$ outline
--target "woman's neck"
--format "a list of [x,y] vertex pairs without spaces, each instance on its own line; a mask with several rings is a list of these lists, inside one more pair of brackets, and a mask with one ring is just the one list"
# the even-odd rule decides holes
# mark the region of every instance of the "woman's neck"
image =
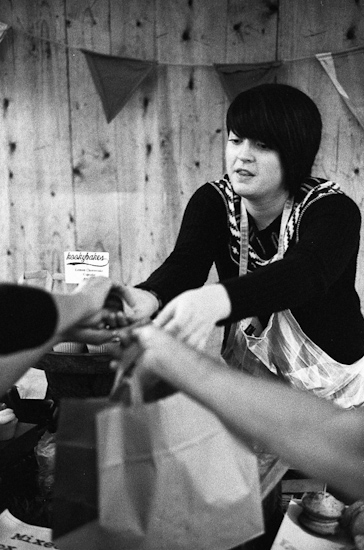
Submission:
[[261,231],[267,227],[281,214],[284,208],[284,205],[289,195],[288,190],[286,193],[273,198],[269,200],[257,201],[247,199],[243,198],[244,205],[249,213],[253,218],[257,227]]

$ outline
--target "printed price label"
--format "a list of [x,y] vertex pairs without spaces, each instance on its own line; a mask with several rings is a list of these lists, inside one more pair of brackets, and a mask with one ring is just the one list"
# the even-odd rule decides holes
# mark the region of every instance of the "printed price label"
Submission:
[[109,277],[109,252],[73,251],[64,251],[65,273],[65,282],[68,283],[77,284],[86,278],[101,276]]

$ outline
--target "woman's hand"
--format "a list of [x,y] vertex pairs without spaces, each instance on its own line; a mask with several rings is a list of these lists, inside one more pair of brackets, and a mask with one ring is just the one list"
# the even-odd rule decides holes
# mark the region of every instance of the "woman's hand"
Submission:
[[186,291],[178,296],[168,303],[154,321],[155,325],[164,329],[181,340],[198,349],[202,350],[205,346],[211,333],[218,322],[228,317],[231,311],[231,303],[226,289],[220,284],[213,284],[204,286],[198,289]]
[[119,288],[124,301],[124,312],[118,312],[113,321],[110,316],[109,323],[112,328],[121,327],[125,327],[136,322],[149,320],[158,310],[159,306],[158,299],[152,294],[146,290],[141,289],[124,285]]

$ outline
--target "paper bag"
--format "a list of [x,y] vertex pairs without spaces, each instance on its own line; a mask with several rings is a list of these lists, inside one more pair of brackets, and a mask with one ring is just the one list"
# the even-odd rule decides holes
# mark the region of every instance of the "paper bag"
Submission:
[[120,403],[97,414],[97,434],[99,498],[99,524],[103,537],[104,547],[110,550],[219,550],[230,549],[264,533],[257,458],[223,426],[216,416],[194,401],[181,393],[176,394],[152,403],[135,405],[127,408]]
[[97,456],[96,441],[96,413],[111,404],[107,398],[80,399],[74,398],[61,400],[58,427],[56,434],[56,449],[54,479],[52,521],[53,536],[55,539],[98,518]]

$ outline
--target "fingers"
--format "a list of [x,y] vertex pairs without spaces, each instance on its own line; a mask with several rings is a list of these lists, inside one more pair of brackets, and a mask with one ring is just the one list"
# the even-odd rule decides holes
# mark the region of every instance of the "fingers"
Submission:
[[[132,328],[128,327],[121,330],[113,331],[117,334],[120,345],[120,357],[117,359],[113,359],[110,363],[110,368],[114,370],[121,369],[125,370],[132,362],[136,362],[143,354],[147,347],[148,337],[150,330],[149,325],[144,328]],[[139,330],[146,331],[143,340],[142,333],[139,338]]]
[[128,286],[124,285],[119,285],[119,287],[118,287],[123,298],[128,305],[132,309],[136,307],[136,299],[132,289]]
[[179,313],[171,309],[165,312],[163,310],[154,321],[155,326],[164,330],[174,337],[194,348],[203,351],[205,348],[212,329],[209,325],[189,314],[183,316]]
[[154,321],[154,325],[159,328],[164,328],[166,331],[175,336],[180,335],[184,328],[189,325],[189,319],[175,307],[175,302],[173,299],[158,315]]
[[110,342],[118,342],[119,340],[117,334],[107,329],[100,329],[89,327],[84,327],[73,330],[69,335],[74,341],[82,342],[91,344],[95,345],[99,345]]
[[137,339],[144,348],[146,348],[154,341],[159,337],[157,336],[163,333],[159,330],[155,326],[151,323],[144,326],[138,326],[133,327],[130,331],[130,337]]
[[137,288],[124,285],[114,286],[114,290],[118,297],[122,299],[124,307],[110,312],[108,316],[107,323],[111,328],[121,327],[125,327],[133,323],[141,321],[149,321],[151,317],[155,312],[158,307],[157,299],[150,293],[148,291]]
[[156,326],[160,328],[165,327],[166,324],[173,319],[174,315],[174,309],[172,309],[172,302],[166,306],[157,316],[154,320],[155,327]]
[[208,340],[208,335],[206,334],[201,334],[196,332],[188,336],[184,341],[190,346],[202,352],[205,348]]
[[[158,376],[169,380],[174,371],[179,371],[181,366],[181,362],[186,365],[191,363],[191,369],[193,366],[191,359],[191,347],[187,346],[178,339],[174,338],[171,334],[162,329],[155,327],[153,323],[144,326],[125,329],[120,336],[121,356],[119,360],[112,360],[109,366],[113,369],[120,369],[125,370],[130,362],[130,358],[143,377],[143,371],[152,372]],[[201,340],[196,339],[196,341],[201,345]],[[197,345],[193,347],[199,349]]]
[[149,327],[150,324],[149,321],[140,321],[127,326],[124,328],[118,328],[112,331],[113,341],[119,341],[121,348],[127,349],[131,345],[138,340],[137,335],[137,330],[142,327]]
[[132,309],[134,309],[137,305],[136,293],[134,288],[123,284],[119,284],[117,285],[113,285],[112,290],[111,288],[112,293],[120,299]]
[[190,311],[186,313],[182,308],[175,307],[175,302],[173,301],[166,306],[154,321],[155,326],[162,328],[170,334],[178,338],[183,341],[188,343],[195,334],[199,332],[195,320]]
[[103,319],[104,325],[108,327],[113,329],[116,328],[122,328],[127,326],[131,324],[131,323],[128,317],[122,312],[117,312],[105,310],[103,314]]

